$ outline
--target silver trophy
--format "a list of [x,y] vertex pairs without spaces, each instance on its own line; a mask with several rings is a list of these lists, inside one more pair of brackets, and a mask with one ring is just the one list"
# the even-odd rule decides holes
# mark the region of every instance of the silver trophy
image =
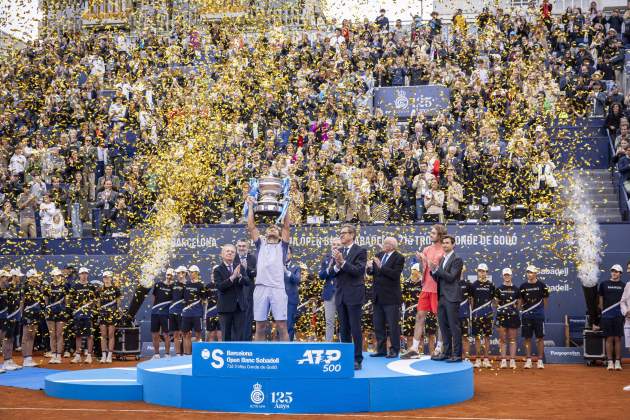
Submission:
[[271,176],[258,178],[258,199],[254,211],[257,214],[265,216],[272,216],[277,217],[282,213],[284,204],[280,196],[283,192],[284,186],[284,181],[279,178]]

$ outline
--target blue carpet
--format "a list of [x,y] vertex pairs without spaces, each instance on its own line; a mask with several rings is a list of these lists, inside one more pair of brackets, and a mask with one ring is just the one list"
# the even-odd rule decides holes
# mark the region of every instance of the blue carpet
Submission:
[[24,368],[14,371],[0,374],[0,386],[5,386],[35,390],[40,390],[44,389],[44,378],[49,375],[62,372],[61,370],[57,370],[41,368]]

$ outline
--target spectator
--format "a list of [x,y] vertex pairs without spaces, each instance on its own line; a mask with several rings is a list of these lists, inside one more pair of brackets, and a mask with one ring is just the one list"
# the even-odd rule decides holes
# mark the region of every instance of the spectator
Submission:
[[620,158],[618,165],[618,169],[621,176],[620,182],[625,188],[626,192],[630,194],[630,146],[627,146],[625,150],[625,156]]
[[17,236],[17,232],[16,228],[19,226],[18,217],[17,213],[12,208],[11,202],[5,201],[0,212],[0,237],[7,239],[14,238]]
[[98,194],[103,191],[105,187],[105,183],[110,180],[113,190],[118,191],[120,188],[120,178],[113,174],[113,167],[110,165],[105,166],[104,175],[98,179],[97,187],[96,190]]
[[104,189],[98,195],[95,207],[101,209],[100,220],[100,231],[102,235],[106,235],[112,233],[113,217],[116,215],[114,210],[118,196],[118,193],[112,189],[112,181],[107,179],[104,183]]
[[40,222],[41,230],[44,235],[49,230],[52,224],[53,216],[59,212],[54,203],[52,202],[49,194],[44,194],[42,202],[39,206],[39,210]]
[[22,192],[18,198],[19,219],[20,237],[25,238],[37,238],[37,231],[36,227],[35,214],[37,202],[37,197],[28,192]]
[[384,9],[380,9],[379,15],[376,19],[375,22],[378,26],[381,31],[389,31],[389,21],[387,17],[385,16],[386,12],[386,10]]
[[426,209],[423,220],[433,222],[442,222],[444,217],[443,213],[444,197],[444,192],[439,189],[439,183],[436,177],[432,177],[430,183],[430,190],[425,193],[424,198],[424,205]]
[[464,191],[463,187],[455,178],[455,170],[447,170],[446,178],[447,180],[446,205],[446,213],[445,218],[459,221],[463,220],[462,206],[464,201]]
[[68,232],[65,226],[64,220],[60,212],[57,209],[52,216],[51,222],[43,232],[43,237],[53,239],[63,239],[67,237]]
[[112,236],[119,237],[123,237],[128,235],[130,228],[129,211],[126,204],[124,197],[119,196],[116,200],[116,204],[111,216],[112,232]]

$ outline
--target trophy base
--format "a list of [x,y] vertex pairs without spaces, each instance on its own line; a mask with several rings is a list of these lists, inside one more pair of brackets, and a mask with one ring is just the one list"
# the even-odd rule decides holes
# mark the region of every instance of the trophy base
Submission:
[[277,204],[262,204],[260,203],[255,207],[254,212],[256,215],[276,217],[280,215],[282,211],[282,207]]

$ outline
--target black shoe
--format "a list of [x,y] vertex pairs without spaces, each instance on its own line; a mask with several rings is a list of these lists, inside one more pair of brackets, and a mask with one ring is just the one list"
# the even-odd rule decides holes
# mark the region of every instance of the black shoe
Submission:
[[453,363],[462,362],[462,358],[460,357],[453,357],[445,361],[448,363]]
[[354,369],[355,371],[363,369],[362,368],[362,363],[360,362],[355,362],[354,365]]
[[398,353],[394,352],[389,352],[385,357],[389,359],[396,358],[398,357]]
[[372,353],[368,356],[373,357],[384,357],[388,354],[384,353],[376,352],[377,353]]
[[443,354],[441,354],[437,356],[433,356],[432,355],[431,360],[436,361],[444,361],[450,358]]

